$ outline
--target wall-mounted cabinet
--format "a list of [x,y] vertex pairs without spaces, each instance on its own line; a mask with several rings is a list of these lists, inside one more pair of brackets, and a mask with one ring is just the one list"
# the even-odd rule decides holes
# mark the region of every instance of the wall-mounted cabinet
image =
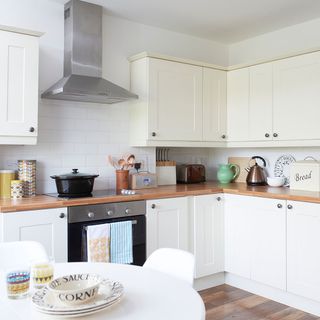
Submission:
[[227,107],[228,113],[228,141],[268,141],[273,139],[273,122],[272,85],[272,66],[270,63],[241,69],[228,72],[227,76],[228,82],[228,103]]
[[145,56],[131,62],[131,90],[139,95],[139,100],[132,102],[130,108],[131,117],[130,122],[130,134],[131,144],[135,146],[188,145],[202,143],[211,146],[210,142],[219,142],[223,144],[226,137],[226,72],[186,63],[182,63]]
[[282,140],[295,140],[320,139],[319,121],[320,117],[320,51],[291,58],[280,60],[273,64],[273,97],[274,101],[273,110],[273,123],[274,131],[277,135],[277,139]]
[[320,51],[295,57],[258,65],[228,72],[228,141],[233,142],[268,141],[277,141],[275,145],[282,141],[297,141],[297,145],[304,145],[304,140],[320,140],[320,133],[318,129],[318,120],[320,116],[319,106],[320,100]]
[[39,50],[38,37],[40,34],[34,33],[30,34],[7,31],[8,30],[0,30],[0,126],[0,144],[35,144],[37,140],[38,124],[38,78]]
[[141,54],[131,59],[131,90],[139,95],[139,100],[132,102],[131,111],[131,144],[135,146],[196,146],[201,147],[300,146],[320,145],[320,133],[318,129],[320,94],[320,52],[314,52],[280,60],[232,70],[203,63],[155,55]]

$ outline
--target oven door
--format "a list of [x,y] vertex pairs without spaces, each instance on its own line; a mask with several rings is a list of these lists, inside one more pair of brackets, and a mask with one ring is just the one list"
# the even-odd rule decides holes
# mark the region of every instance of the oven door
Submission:
[[87,222],[68,223],[68,262],[77,262],[86,261],[86,258],[83,254],[82,246],[83,244],[83,230],[86,226],[93,225],[116,222],[125,221],[132,221],[132,225],[133,247],[133,264],[136,265],[142,266],[146,259],[146,220],[145,215],[141,215],[137,216],[134,216],[119,218],[104,220],[99,220]]

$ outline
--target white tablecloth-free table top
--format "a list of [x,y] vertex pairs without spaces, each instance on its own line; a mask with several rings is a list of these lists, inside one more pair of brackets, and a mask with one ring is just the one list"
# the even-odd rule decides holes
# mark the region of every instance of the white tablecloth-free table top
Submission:
[[[119,281],[124,285],[125,292],[121,301],[110,307],[100,312],[79,318],[80,319],[94,319],[123,320],[127,319],[134,320],[177,320],[181,319],[186,320],[205,320],[205,310],[203,302],[198,293],[185,282],[162,273],[135,266],[103,263],[61,263],[55,265],[55,277],[76,273],[96,273],[106,278]],[[30,298],[18,300],[11,300],[6,297],[6,291],[3,274],[2,274],[0,293],[0,309],[1,319],[6,320],[26,320],[49,319],[55,319],[54,317],[42,314],[36,311],[32,305]]]

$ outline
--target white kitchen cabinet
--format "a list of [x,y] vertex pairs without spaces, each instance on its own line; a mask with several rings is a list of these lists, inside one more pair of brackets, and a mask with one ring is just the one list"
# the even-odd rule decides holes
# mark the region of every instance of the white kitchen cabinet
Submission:
[[251,225],[252,221],[252,211],[247,209],[247,202],[251,199],[245,197],[239,196],[225,195],[225,201],[224,205],[225,215],[225,271],[239,275],[246,278],[251,278],[252,239],[252,229]]
[[231,71],[227,73],[227,129],[228,127],[227,137],[228,141],[247,141],[249,138],[249,68],[245,68],[237,70]]
[[182,141],[198,141],[202,140],[202,68],[197,66],[158,59],[148,57],[131,63],[131,90],[139,95],[139,100],[133,103],[133,108],[131,113],[133,122],[132,137],[135,140],[171,141],[169,140]]
[[185,250],[189,250],[188,227],[188,201],[187,197],[183,197],[179,198],[173,198],[154,200],[148,200],[146,204],[147,208],[146,220],[147,222],[147,257],[154,251],[159,248],[175,248]]
[[251,279],[286,291],[286,201],[251,197],[249,206],[248,206],[251,211],[252,224],[251,225],[252,228],[251,233],[252,237],[251,244],[252,249],[251,272]]
[[249,107],[248,112],[249,134],[249,140],[256,141],[263,141],[272,140],[273,136],[273,87],[272,89],[273,81],[272,77],[273,75],[272,68],[273,68],[271,63],[260,64],[249,68],[250,83],[249,86]]
[[58,209],[49,209],[30,211],[25,211],[0,214],[0,240],[5,242],[10,241],[18,241],[31,240],[40,242],[45,248],[48,255],[54,257],[56,262],[67,262],[67,208],[60,208]]
[[227,79],[226,72],[224,71],[207,68],[203,68],[203,141],[225,141],[227,134],[227,89],[226,87],[227,83]]
[[0,126],[0,144],[35,144],[37,139],[38,125],[38,77],[39,51],[38,36],[0,30]]
[[286,214],[285,201],[263,198],[232,195],[225,195],[225,222],[226,244],[226,251],[225,270],[229,272],[275,287],[284,290],[286,289]]
[[272,140],[273,136],[273,122],[272,118],[273,114],[272,93],[272,64],[268,63],[232,71],[228,72],[228,134],[228,141],[263,141]]
[[319,123],[320,113],[320,52],[316,52],[274,62],[274,113],[273,120],[274,132],[279,140],[293,140],[316,139],[320,139]]
[[320,302],[320,252],[319,248],[320,240],[320,204],[292,201],[288,201],[287,220],[287,290],[292,293],[312,299]]
[[180,59],[168,59],[168,57],[144,53],[131,58],[131,90],[139,95],[139,99],[130,103],[130,143],[134,146],[225,146],[226,134],[226,71],[218,69],[206,67],[200,64]]
[[196,196],[192,198],[192,203],[190,225],[190,238],[191,250],[195,256],[195,278],[211,275],[220,272],[224,272],[224,225],[223,202],[223,194],[215,194],[213,195],[206,195]]

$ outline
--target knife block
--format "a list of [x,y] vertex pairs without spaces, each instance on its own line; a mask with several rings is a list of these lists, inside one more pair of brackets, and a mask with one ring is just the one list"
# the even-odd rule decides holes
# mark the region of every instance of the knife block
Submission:
[[156,161],[156,169],[157,179],[158,185],[175,185],[176,183],[176,162],[174,161]]

